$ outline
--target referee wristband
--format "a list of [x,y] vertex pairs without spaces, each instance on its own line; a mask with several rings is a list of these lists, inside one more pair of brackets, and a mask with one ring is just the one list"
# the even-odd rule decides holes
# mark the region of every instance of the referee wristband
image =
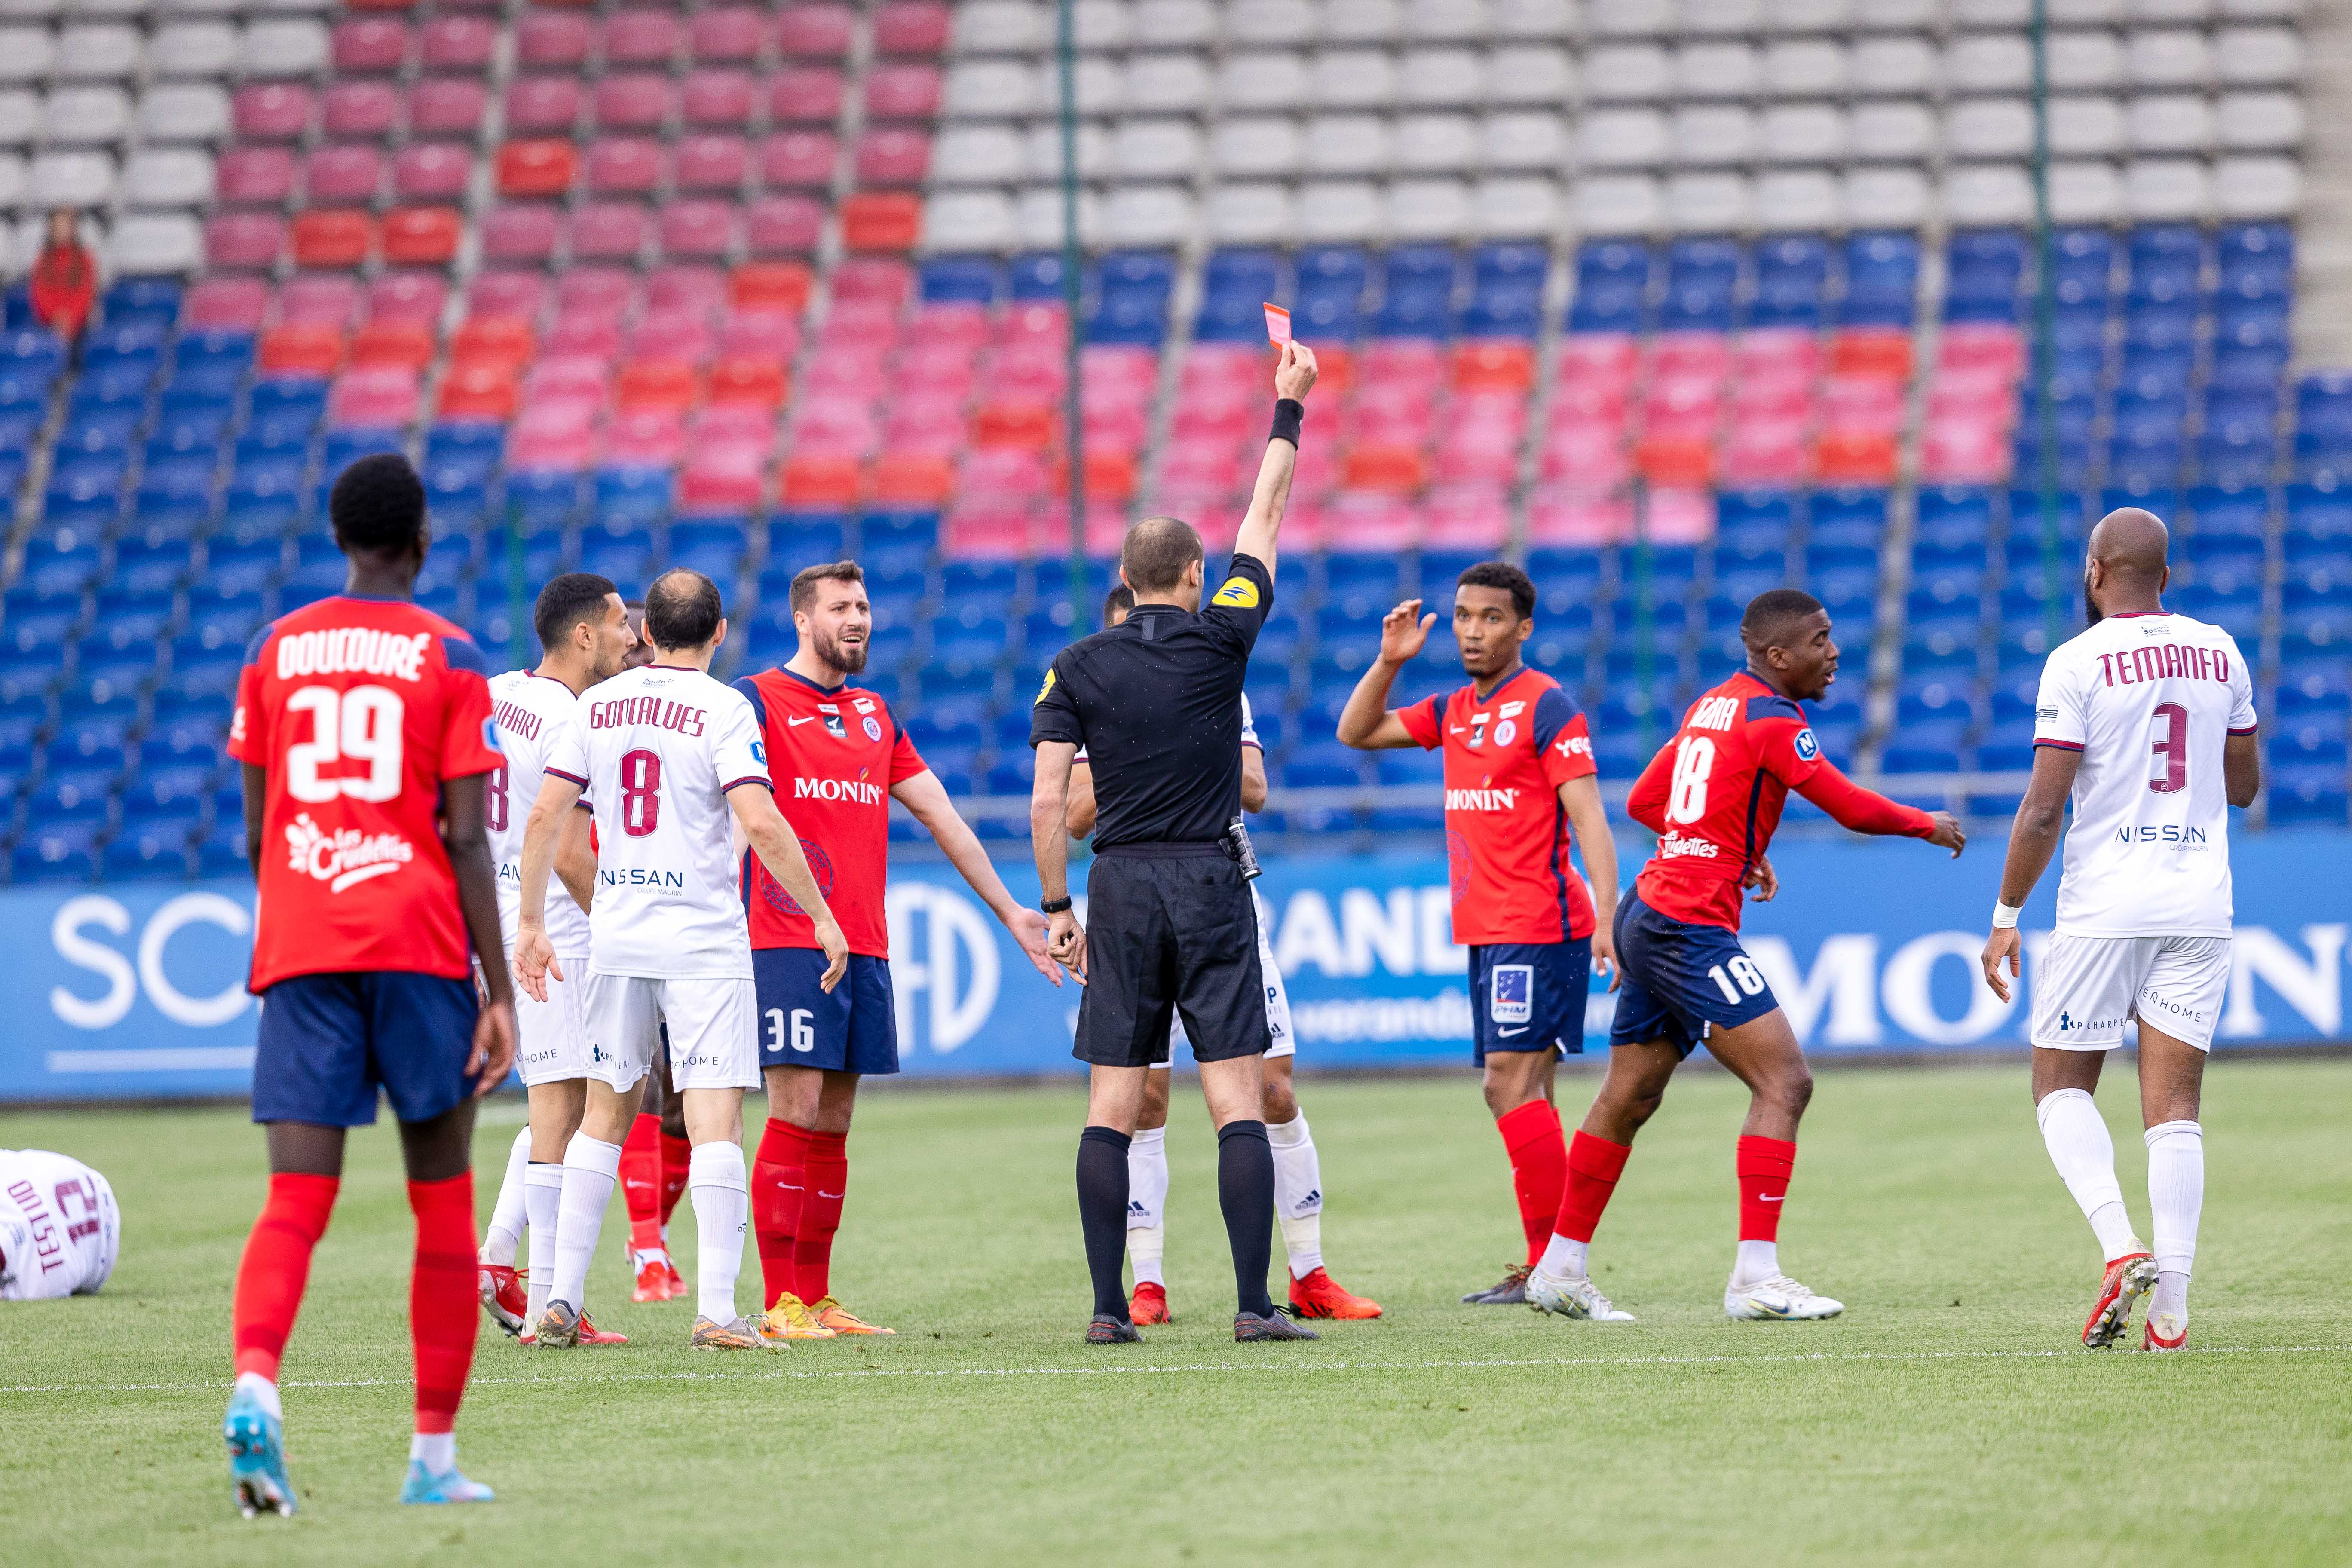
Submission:
[[1285,398],[1277,400],[1268,440],[1285,440],[1297,447],[1300,444],[1304,410],[1303,405],[1299,400]]
[[2021,906],[2011,906],[1997,901],[1992,919],[1992,927],[1997,930],[2016,928],[2021,910]]

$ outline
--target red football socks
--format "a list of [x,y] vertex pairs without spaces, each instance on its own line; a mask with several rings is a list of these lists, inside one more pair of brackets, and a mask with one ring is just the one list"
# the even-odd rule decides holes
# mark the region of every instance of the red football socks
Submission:
[[1567,1152],[1557,1111],[1549,1101],[1538,1099],[1521,1105],[1497,1118],[1496,1124],[1507,1147],[1527,1245],[1527,1261],[1530,1267],[1539,1259],[1548,1242],[1568,1171]]
[[1791,1174],[1796,1146],[1793,1142],[1744,1135],[1738,1140],[1736,1160],[1739,1191],[1739,1240],[1744,1241],[1777,1241],[1777,1231]]
[[659,1116],[641,1113],[634,1120],[623,1143],[619,1174],[630,1223],[631,1247],[639,1252],[660,1249],[663,1216],[659,1200],[663,1177]]
[[793,1244],[795,1290],[804,1301],[814,1303],[830,1295],[829,1278],[830,1254],[842,1215],[846,1182],[845,1134],[808,1132],[805,1201]]
[[764,1304],[772,1309],[782,1294],[795,1289],[795,1238],[803,1219],[811,1133],[787,1121],[772,1117],[768,1120],[751,1175],[751,1217],[762,1270]]
[[[233,1342],[236,1373],[254,1373],[274,1383],[304,1294],[312,1251],[326,1229],[340,1184],[339,1177],[297,1173],[273,1173],[270,1178],[268,1199],[248,1237],[237,1273],[233,1301]],[[470,1312],[473,1261],[469,1248],[467,1265]]]
[[411,1291],[411,1330],[415,1368],[415,1431],[428,1435],[451,1432],[466,1388],[480,1317],[477,1305],[472,1173],[468,1171],[436,1182],[409,1182],[408,1192],[417,1227]]
[[685,1137],[673,1137],[665,1133],[660,1138],[662,1187],[659,1217],[659,1225],[667,1227],[680,1199],[688,1188],[692,1148],[690,1141]]
[[1630,1145],[1612,1142],[1579,1130],[1570,1142],[1567,1152],[1567,1175],[1557,1216],[1552,1223],[1553,1231],[1571,1240],[1590,1243],[1630,1155]]

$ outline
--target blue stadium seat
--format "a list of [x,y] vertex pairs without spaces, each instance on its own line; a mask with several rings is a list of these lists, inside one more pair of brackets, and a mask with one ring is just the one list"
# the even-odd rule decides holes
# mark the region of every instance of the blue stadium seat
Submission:
[[197,822],[192,817],[184,820],[142,820],[134,826],[127,826],[122,833],[107,844],[100,858],[100,871],[106,880],[179,879],[190,875],[189,842]]
[[19,884],[89,881],[96,873],[95,844],[102,823],[84,820],[50,820],[33,824],[11,855],[11,879]]
[[668,563],[698,570],[713,578],[731,598],[734,582],[741,572],[747,547],[743,526],[740,521],[674,521],[668,531]]
[[990,304],[1003,297],[1006,289],[1005,268],[992,258],[971,256],[940,256],[925,258],[919,266],[919,295],[927,304]]

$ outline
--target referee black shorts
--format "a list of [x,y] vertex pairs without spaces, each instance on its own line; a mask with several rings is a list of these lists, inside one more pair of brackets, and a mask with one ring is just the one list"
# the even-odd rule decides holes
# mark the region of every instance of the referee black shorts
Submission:
[[1171,1019],[1181,1014],[1196,1060],[1209,1062],[1265,1053],[1271,1045],[1254,904],[1242,869],[1215,845],[1150,844],[1113,847],[1095,858],[1088,876],[1087,973],[1076,1026],[1074,1057],[1094,1065],[1144,1068],[1168,1059]]

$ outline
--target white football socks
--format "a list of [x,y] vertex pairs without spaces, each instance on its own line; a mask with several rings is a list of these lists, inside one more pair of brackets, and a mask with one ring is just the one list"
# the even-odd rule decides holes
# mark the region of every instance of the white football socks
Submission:
[[730,1322],[736,1317],[735,1289],[741,1268],[750,1206],[745,1160],[740,1144],[722,1141],[695,1145],[690,1157],[688,1180],[698,1226],[698,1296],[699,1315],[719,1325]]
[[564,1164],[551,1163],[530,1163],[525,1166],[522,1186],[530,1239],[530,1268],[527,1283],[526,1330],[534,1330],[546,1307],[555,1276],[561,1225],[560,1213],[564,1184]]
[[1549,1277],[1559,1279],[1587,1279],[1589,1243],[1571,1239],[1554,1232],[1538,1266]]
[[2139,1249],[2116,1177],[2114,1150],[2109,1132],[2092,1096],[2085,1090],[2069,1088],[2053,1091],[2039,1101],[2035,1113],[2053,1163],[2094,1229],[2105,1262]]
[[1737,1243],[1735,1268],[1732,1278],[1733,1289],[1741,1289],[1754,1286],[1780,1275],[1780,1269],[1777,1260],[1777,1241],[1740,1239]]
[[412,1461],[422,1462],[428,1474],[438,1476],[446,1475],[456,1468],[454,1431],[432,1434],[419,1432],[413,1435],[410,1455]]
[[583,1305],[586,1276],[600,1237],[603,1218],[615,1187],[622,1152],[621,1144],[602,1142],[580,1131],[569,1142],[562,1168],[562,1185],[552,1258],[553,1268],[549,1300],[564,1301],[576,1310]]
[[1303,1279],[1323,1266],[1319,1239],[1319,1218],[1323,1205],[1318,1160],[1307,1118],[1302,1111],[1287,1123],[1267,1123],[1266,1131],[1275,1167],[1276,1214],[1285,1241],[1292,1278]]
[[282,1420],[282,1407],[279,1391],[274,1382],[255,1371],[239,1373],[233,1386],[233,1392],[249,1392],[273,1418]]
[[486,1230],[479,1258],[485,1264],[511,1267],[514,1263],[526,1221],[523,1176],[532,1138],[528,1125],[516,1134]]
[[1167,1131],[1164,1126],[1134,1132],[1129,1151],[1129,1203],[1127,1241],[1136,1284],[1164,1284],[1165,1201],[1171,1183],[1165,1143]]
[[2152,1212],[2152,1250],[2158,1272],[2148,1310],[2151,1314],[2172,1312],[2186,1320],[2186,1300],[2201,1209],[2204,1167],[2200,1124],[2192,1121],[2173,1121],[2147,1129],[2144,1137],[2148,1152],[2148,1178]]

